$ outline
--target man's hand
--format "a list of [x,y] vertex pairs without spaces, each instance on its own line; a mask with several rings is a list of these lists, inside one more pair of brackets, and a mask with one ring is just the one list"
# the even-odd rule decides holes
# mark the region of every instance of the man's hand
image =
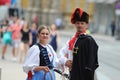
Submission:
[[65,64],[65,66],[67,66],[70,70],[72,67],[72,60],[67,60]]

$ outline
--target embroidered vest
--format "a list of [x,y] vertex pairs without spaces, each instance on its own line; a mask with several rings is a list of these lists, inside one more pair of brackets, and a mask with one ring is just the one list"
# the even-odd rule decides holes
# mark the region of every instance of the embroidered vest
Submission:
[[39,54],[40,61],[39,66],[48,66],[50,70],[51,69],[53,68],[53,66],[52,61],[51,63],[48,55],[47,49],[42,46],[38,43],[36,44],[39,46],[40,52],[40,56]]

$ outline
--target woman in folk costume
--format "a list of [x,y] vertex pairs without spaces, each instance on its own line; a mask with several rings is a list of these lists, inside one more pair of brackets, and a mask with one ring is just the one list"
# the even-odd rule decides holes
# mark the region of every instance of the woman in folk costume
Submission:
[[[94,80],[94,72],[98,66],[98,60],[97,56],[98,46],[94,39],[93,38],[93,37],[87,34],[86,35],[86,30],[88,26],[89,19],[89,15],[84,11],[79,8],[76,8],[71,17],[71,23],[75,25],[76,31],[76,32],[72,39],[70,39],[66,45],[66,46],[63,47],[60,51],[61,61],[63,65],[64,63],[66,67],[67,66],[70,70],[70,80]],[[65,54],[66,55],[67,53],[68,57],[66,58]]]
[[41,26],[39,30],[38,29],[38,33],[39,43],[36,44],[31,47],[30,48],[27,53],[26,59],[24,63],[23,69],[28,75],[27,80],[56,80],[55,77],[54,70],[53,72],[53,67],[61,68],[60,67],[61,65],[59,61],[55,52],[52,47],[48,44],[50,36],[50,32],[49,29],[45,26]]

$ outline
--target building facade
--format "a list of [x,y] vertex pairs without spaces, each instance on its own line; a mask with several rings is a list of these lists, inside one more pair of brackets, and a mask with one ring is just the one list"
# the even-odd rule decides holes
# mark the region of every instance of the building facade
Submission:
[[27,18],[29,21],[31,16],[32,18],[32,15],[36,14],[38,15],[40,24],[48,24],[48,25],[55,22],[53,21],[58,17],[60,17],[63,21],[63,22],[65,25],[70,24],[70,19],[71,13],[72,13],[74,9],[78,7],[83,9],[89,13],[91,18],[92,19],[94,12],[94,4],[92,3],[88,3],[84,0],[21,0],[21,4],[22,6],[26,11]]
[[91,32],[95,33],[97,32],[104,33],[108,33],[109,27],[112,20],[113,19],[115,18],[115,4],[117,3],[107,3],[101,2],[97,3],[93,1],[94,2],[90,2],[87,0],[21,0],[21,4],[23,8],[24,8],[26,12],[25,16],[27,20],[31,20],[34,15],[37,15],[38,16],[38,20],[39,24],[43,24],[50,25],[55,22],[55,19],[59,17],[60,18],[61,18],[63,22],[63,26],[68,27],[68,26],[72,26],[72,24],[70,22],[71,13],[75,10],[74,9],[78,7],[81,8],[89,13],[90,17],[90,22],[89,20],[90,28]]

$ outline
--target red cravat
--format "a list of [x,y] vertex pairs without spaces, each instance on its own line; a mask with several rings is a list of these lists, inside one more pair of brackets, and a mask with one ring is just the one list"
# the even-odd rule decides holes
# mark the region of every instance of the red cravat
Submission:
[[76,33],[69,42],[68,45],[69,43],[69,50],[73,50],[74,44],[76,40],[79,36],[80,34],[84,34],[86,32],[76,32]]

